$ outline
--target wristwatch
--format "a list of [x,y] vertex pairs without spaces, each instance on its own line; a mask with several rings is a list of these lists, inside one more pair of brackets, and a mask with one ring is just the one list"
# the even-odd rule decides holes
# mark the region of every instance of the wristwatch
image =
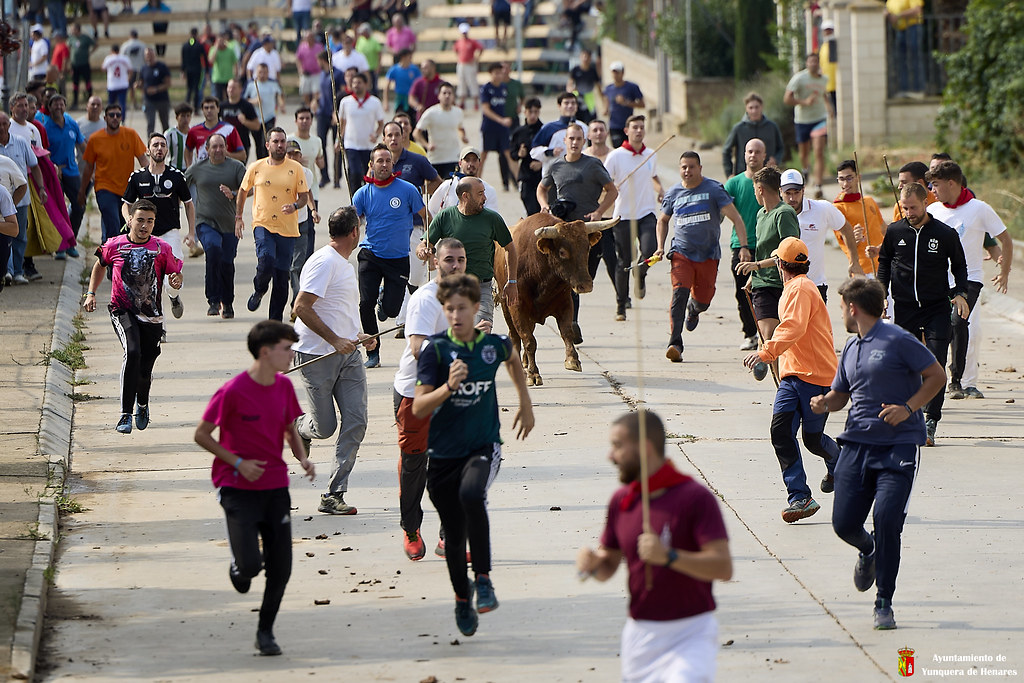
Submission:
[[298,202],[293,202],[293,208],[297,211],[299,210],[299,206]]
[[678,558],[678,553],[675,548],[671,548],[668,552],[668,557],[667,562],[663,566],[667,568],[671,566]]

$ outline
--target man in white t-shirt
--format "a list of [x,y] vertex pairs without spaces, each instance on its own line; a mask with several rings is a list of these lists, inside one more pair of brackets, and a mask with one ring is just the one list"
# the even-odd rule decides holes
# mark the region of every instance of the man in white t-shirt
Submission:
[[120,104],[122,111],[127,111],[127,94],[130,83],[131,62],[128,58],[120,54],[120,47],[116,44],[111,46],[111,53],[104,58],[102,66],[107,75],[106,82],[109,104]]
[[145,64],[145,58],[146,44],[139,39],[137,30],[133,29],[130,32],[130,38],[121,45],[120,54],[128,59],[131,65],[131,70],[129,74],[129,82],[130,94],[133,109],[137,108],[137,97],[135,88],[136,82],[142,69]]
[[342,49],[334,53],[331,59],[331,63],[335,68],[344,73],[350,68],[354,68],[358,69],[359,73],[367,73],[370,69],[369,63],[364,55],[354,49],[355,45],[355,39],[347,32],[342,35],[341,41],[342,43]]
[[[827,282],[824,265],[826,236],[837,230],[842,236],[846,244],[856,244],[853,227],[844,216],[830,201],[806,199],[804,179],[800,172],[794,169],[788,169],[781,174],[781,190],[784,201],[798,213],[800,237],[807,247],[810,264],[807,276],[817,287],[823,299],[827,302]],[[865,276],[855,253],[851,252],[849,271],[849,276]]]
[[[986,233],[999,241],[1003,252],[999,261],[1000,273],[991,280],[998,292],[1005,293],[1013,260],[1013,242],[1002,221],[990,205],[978,199],[964,185],[962,170],[954,161],[943,161],[925,175],[938,201],[928,205],[927,210],[931,216],[954,229],[959,234],[967,262],[967,303],[971,312],[967,320],[954,315],[950,345],[950,398],[985,398],[977,388],[978,376],[978,349],[981,332],[977,302],[983,285],[984,238]],[[955,283],[951,275],[949,280],[951,289]]]
[[28,119],[30,108],[27,94],[19,91],[12,96],[9,103],[10,109],[10,133],[24,139],[34,148],[40,148],[42,144],[39,131]]
[[[458,205],[459,201],[456,191],[459,182],[466,177],[479,177],[481,163],[479,151],[471,146],[466,146],[460,153],[457,168],[453,176],[442,182],[432,194],[428,203],[428,211],[432,217],[445,208]],[[485,192],[484,208],[500,213],[495,187],[481,179]]]
[[[329,491],[322,496],[318,511],[328,514],[354,515],[358,510],[345,502],[344,495],[367,425],[367,383],[359,341],[368,337],[360,331],[358,283],[356,273],[349,259],[360,240],[359,217],[353,207],[341,207],[333,212],[328,221],[330,243],[309,256],[300,276],[300,290],[293,308],[297,318],[295,328],[300,340],[294,345],[298,365],[329,354],[334,355],[297,370],[306,389],[308,412],[296,420],[296,427],[308,453],[313,439],[327,439],[339,430],[336,446],[336,462],[329,484]],[[376,348],[377,340],[364,342],[367,349]],[[334,405],[340,410],[340,421]]]
[[[364,183],[363,177],[369,172],[370,152],[380,137],[385,120],[385,113],[380,100],[369,92],[368,76],[363,71],[352,76],[352,94],[344,97],[339,104],[339,128],[338,137],[344,141],[344,149],[348,170],[348,185],[351,198]],[[336,145],[336,151],[341,151],[340,140]]]
[[28,75],[29,79],[38,78],[45,78],[49,63],[49,44],[43,36],[43,26],[39,24],[34,24],[31,29],[31,36],[30,59],[28,71]]
[[273,37],[269,35],[265,35],[262,39],[262,43],[261,47],[253,52],[246,66],[247,73],[250,79],[255,78],[257,67],[261,64],[265,64],[268,69],[268,75],[270,79],[276,81],[282,68],[282,61],[280,55],[275,46],[275,41]]
[[[607,171],[619,190],[612,213],[622,220],[612,229],[616,255],[615,284],[617,314],[616,320],[625,321],[626,304],[629,300],[629,277],[633,258],[631,222],[635,220],[640,262],[649,258],[657,248],[657,213],[664,191],[657,173],[656,153],[644,144],[646,118],[642,114],[628,117],[625,129],[627,139],[620,147],[609,152],[604,161]],[[640,299],[645,295],[645,280],[649,266],[641,264],[638,269]],[[591,132],[595,130],[594,121],[591,125]]]
[[426,109],[421,116],[413,133],[414,139],[427,150],[427,157],[442,179],[449,178],[457,167],[460,147],[470,144],[463,125],[464,114],[462,109],[454,105],[455,97],[454,86],[443,82],[438,91],[438,103]]
[[400,486],[399,494],[401,527],[404,531],[403,546],[408,559],[415,561],[424,558],[425,548],[420,531],[423,515],[421,502],[426,480],[428,438],[430,417],[417,418],[411,413],[417,378],[417,364],[420,351],[427,338],[448,329],[448,323],[437,295],[439,281],[446,276],[465,273],[467,260],[464,244],[453,238],[444,238],[438,241],[433,258],[436,271],[436,278],[418,289],[410,298],[406,316],[405,336],[407,340],[394,380],[394,404],[400,452],[399,474]]

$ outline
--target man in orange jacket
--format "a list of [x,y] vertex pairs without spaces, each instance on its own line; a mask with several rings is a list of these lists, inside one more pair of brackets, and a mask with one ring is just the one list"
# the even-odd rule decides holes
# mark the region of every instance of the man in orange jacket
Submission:
[[831,493],[834,487],[833,475],[839,452],[836,442],[823,432],[828,413],[817,415],[810,410],[810,398],[828,393],[837,368],[830,318],[818,289],[807,276],[810,262],[806,244],[797,237],[786,237],[772,254],[783,280],[783,291],[779,302],[780,324],[761,350],[750,354],[744,360],[744,365],[752,369],[758,362],[771,363],[780,358],[780,383],[775,399],[771,427],[771,439],[781,466],[783,478],[788,491],[789,506],[782,511],[782,519],[789,524],[814,514],[821,508],[813,499],[807,483],[796,434],[802,423],[802,440],[808,451],[826,460],[827,473],[820,485],[822,493]]

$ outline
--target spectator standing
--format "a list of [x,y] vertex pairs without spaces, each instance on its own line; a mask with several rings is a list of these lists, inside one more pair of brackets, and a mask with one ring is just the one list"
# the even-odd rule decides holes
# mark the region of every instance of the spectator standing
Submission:
[[[276,81],[270,79],[268,66],[262,63],[257,66],[255,79],[247,84],[243,96],[255,107],[263,125],[263,130],[268,131],[276,125],[276,115],[285,113],[285,101],[281,87]],[[258,156],[261,150],[257,149]]]
[[[389,69],[386,74],[386,80],[383,91],[383,105],[386,111],[401,111],[411,114],[415,112],[409,101],[409,95],[412,85],[422,74],[420,68],[412,63],[412,51],[404,50],[397,54],[395,63]],[[394,108],[389,107],[389,95],[393,85],[395,93]]]
[[121,45],[120,54],[128,58],[131,64],[131,70],[129,73],[129,95],[131,99],[133,110],[138,108],[136,90],[138,77],[141,70],[145,63],[144,55],[146,46],[138,37],[138,31],[133,28],[130,32],[130,38]]
[[295,52],[295,56],[299,71],[299,92],[306,107],[311,106],[312,101],[318,98],[320,83],[320,71],[318,56],[322,48],[311,31],[307,30],[298,44]]
[[220,106],[216,98],[208,97],[202,101],[202,111],[204,119],[201,123],[191,128],[186,138],[186,161],[188,165],[204,158],[207,152],[205,141],[212,133],[218,133],[224,136],[227,143],[228,155],[233,158],[242,161],[246,159],[246,153],[237,130],[230,124],[220,118]]
[[[8,158],[0,154],[0,214],[4,219],[0,224],[0,292],[6,286],[14,283],[13,274],[9,272],[8,267],[12,254],[12,245],[20,230],[17,218],[16,201],[9,188],[14,187],[15,193],[25,194],[27,190],[27,180],[14,163]],[[22,276],[23,281],[18,284],[24,284],[28,281]]]
[[823,199],[824,156],[827,140],[828,99],[826,95],[828,79],[821,71],[819,56],[813,53],[806,56],[806,68],[796,73],[787,84],[784,99],[785,105],[795,107],[794,120],[796,135],[804,177],[809,175],[811,149],[813,144],[815,166],[813,170],[815,182],[815,199]]
[[[70,203],[69,217],[73,235],[77,237],[82,223],[85,206],[77,202],[81,184],[81,178],[76,156],[80,150],[84,151],[86,141],[74,119],[66,114],[66,99],[62,94],[56,94],[49,101],[49,115],[43,115],[43,122],[50,140],[50,159],[59,171],[60,186],[64,195]],[[67,255],[74,257],[78,252],[72,247],[67,250]]]
[[341,49],[333,54],[332,59],[332,65],[344,74],[350,68],[355,68],[361,73],[366,73],[370,71],[370,65],[366,58],[362,53],[355,50],[355,40],[349,33],[343,33],[341,37]]
[[453,48],[457,58],[456,71],[458,94],[461,108],[465,110],[467,98],[471,98],[474,102],[474,109],[479,111],[478,60],[483,51],[483,47],[481,43],[469,37],[470,25],[464,22],[459,25],[460,36],[455,42]]
[[[86,106],[86,115],[78,119],[77,123],[86,142],[93,133],[105,127],[105,122],[102,117],[103,109],[102,99],[97,96],[89,96]],[[80,167],[81,165],[81,160],[84,149],[78,153],[78,161]]]
[[177,105],[174,110],[176,123],[175,127],[169,127],[164,133],[168,147],[168,164],[183,172],[188,166],[186,160],[187,136],[191,128],[192,108],[188,103],[182,102]]
[[235,258],[242,229],[235,223],[235,200],[246,171],[244,164],[227,156],[226,142],[222,135],[215,133],[206,138],[207,156],[188,168],[185,174],[186,183],[196,188],[196,232],[205,252],[206,271],[205,293],[209,306],[207,316],[220,315],[224,320],[233,318]]
[[281,320],[288,300],[289,272],[294,243],[298,238],[298,209],[307,204],[310,196],[302,166],[286,157],[286,133],[282,128],[276,127],[268,131],[268,156],[249,165],[236,198],[235,234],[244,229],[243,214],[248,191],[253,190],[253,233],[258,261],[253,282],[254,290],[247,303],[248,311],[255,312],[259,307],[262,299],[273,283],[269,309],[269,319]]
[[78,203],[84,206],[89,183],[95,176],[95,188],[96,202],[100,212],[103,239],[104,243],[121,232],[121,202],[136,161],[143,167],[148,163],[146,146],[134,130],[122,124],[124,111],[119,104],[108,104],[104,111],[106,126],[89,137],[83,157],[82,186],[78,196]]
[[88,0],[90,9],[89,13],[91,25],[94,32],[94,38],[98,40],[98,20],[102,18],[104,26],[104,37],[109,39],[109,13],[106,0]]
[[601,91],[601,78],[592,57],[592,53],[589,49],[585,49],[580,52],[580,62],[570,70],[569,80],[566,87],[567,91],[576,94],[578,98],[582,98],[583,107],[589,112],[596,115],[597,110],[597,96]]
[[838,68],[838,46],[835,34],[835,26],[831,20],[822,21],[821,28],[823,36],[821,45],[818,51],[819,61],[822,72],[828,80],[826,94],[831,105],[831,111],[834,116],[837,110],[837,97],[836,93]]
[[[28,211],[31,201],[31,194],[27,191],[16,202],[16,215],[19,227],[18,235],[13,238],[11,246],[11,268],[10,273],[15,284],[25,284],[42,278],[35,268],[30,258],[24,256],[27,244]],[[44,188],[43,176],[38,166],[37,157],[27,140],[11,131],[12,121],[8,114],[0,109],[0,154],[9,158],[21,169],[27,169],[37,187]],[[84,205],[84,200],[79,203]]]
[[411,52],[415,51],[417,41],[415,32],[407,24],[404,15],[397,13],[392,16],[392,25],[385,34],[385,45],[390,52],[397,57],[402,52],[407,50]]
[[[318,55],[318,63],[320,70],[319,97],[315,102],[314,112],[316,116],[317,134],[324,150],[335,149],[339,138],[335,118],[338,102],[334,97],[336,92],[343,89],[344,83],[344,74],[333,67],[330,60],[330,53],[326,50],[322,50]],[[339,187],[343,171],[339,152],[332,155],[335,159],[334,178],[334,187]],[[324,186],[331,181],[331,174],[329,170],[329,164],[325,164],[322,170],[320,186]],[[328,136],[333,132],[335,144],[328,146]]]
[[[509,29],[512,23],[511,16],[511,5],[509,0],[491,0],[491,11],[495,34],[495,44],[497,48],[504,51],[508,51],[508,39]],[[499,32],[499,28],[503,29]]]
[[57,76],[56,85],[59,92],[64,93],[66,79],[70,74],[70,49],[64,32],[56,32],[52,35],[54,44],[50,61],[51,67],[56,69]]
[[[139,10],[138,14],[166,14],[171,12],[171,8],[160,0],[147,0],[147,4]],[[140,18],[141,20],[152,19],[153,35],[158,36],[166,35],[168,28],[168,21],[157,21],[155,17]],[[166,50],[166,43],[161,42],[157,42],[155,46],[157,56],[161,57],[165,56]]]
[[190,35],[181,48],[181,64],[182,73],[186,81],[186,88],[185,101],[189,102],[197,111],[200,107],[200,101],[203,95],[202,90],[202,78],[207,68],[207,53],[198,36],[198,29],[194,27],[190,31]]
[[[483,144],[483,155],[481,159],[481,175],[489,151],[497,152],[500,158],[508,155],[509,136],[513,120],[504,114],[509,91],[504,83],[503,68],[500,63],[493,63],[489,68],[490,80],[479,88],[480,101],[483,106],[481,128]],[[507,174],[502,173],[505,192],[509,190]]]
[[50,24],[52,34],[60,33],[66,35],[68,27],[65,9],[63,0],[47,0],[47,12]]
[[611,66],[613,82],[605,87],[604,93],[605,107],[605,115],[607,119],[613,148],[620,146],[625,139],[625,127],[627,119],[632,116],[635,109],[644,109],[646,105],[641,90],[637,84],[624,79],[624,63],[615,61]]
[[230,44],[230,35],[227,31],[217,35],[216,41],[209,51],[209,60],[211,67],[212,96],[223,101],[226,97],[227,85],[230,80],[235,77],[238,63],[238,56],[234,48]]
[[427,151],[428,159],[443,179],[455,172],[460,156],[459,151],[462,145],[468,144],[468,139],[463,125],[464,113],[462,109],[454,105],[454,86],[444,82],[439,89],[439,102],[422,113],[414,131],[414,137]]
[[427,59],[420,65],[421,76],[415,80],[410,88],[409,104],[415,110],[417,121],[428,108],[438,104],[440,96],[440,87],[444,83],[438,74],[435,61]]
[[378,79],[380,71],[380,56],[384,46],[373,37],[370,23],[361,23],[358,29],[358,37],[355,44],[355,50],[362,54],[367,60],[368,68],[367,72],[370,78],[370,90],[375,96],[379,95],[378,84]]
[[41,24],[36,24],[31,27],[30,35],[31,35],[30,57],[29,61],[28,74],[29,79],[45,78],[49,63],[50,44],[43,36],[44,28]]
[[920,97],[924,95],[925,81],[923,43],[924,33],[924,0],[885,0],[885,16],[895,34],[895,59],[889,64],[897,70],[899,91],[895,97]]
[[369,174],[370,152],[380,137],[385,119],[384,109],[379,99],[368,92],[369,84],[367,75],[361,72],[354,75],[352,80],[353,93],[341,99],[338,110],[339,128],[338,136],[344,140],[344,151],[348,168],[348,186],[350,197],[354,197],[355,193],[364,183],[363,176]]
[[257,69],[259,65],[266,65],[267,69],[267,78],[276,82],[279,74],[282,68],[282,60],[280,55],[276,48],[276,43],[274,38],[268,34],[263,36],[260,48],[254,51],[246,65],[246,70],[247,74],[250,79],[257,77]]
[[91,98],[93,91],[91,73],[90,56],[97,46],[96,40],[92,37],[82,33],[80,22],[76,22],[72,25],[69,43],[71,54],[70,60],[72,73],[73,95],[72,109],[77,109],[79,98],[79,84],[84,82],[86,99]]
[[303,40],[303,33],[311,28],[311,14],[312,4],[311,0],[291,0],[291,9],[293,24],[296,31],[296,42],[299,43]]
[[139,85],[143,93],[143,108],[145,112],[147,125],[147,134],[156,131],[155,121],[159,114],[162,128],[167,130],[169,122],[170,104],[169,91],[171,84],[171,72],[165,63],[157,60],[155,51],[151,48],[146,48],[144,54],[145,64],[139,72]]
[[220,110],[222,119],[233,126],[238,134],[245,154],[239,160],[243,162],[248,159],[250,148],[254,140],[258,147],[263,139],[259,116],[252,104],[242,96],[243,89],[239,79],[232,79],[227,83],[226,98],[220,104]]
[[728,178],[744,173],[747,145],[750,140],[759,138],[765,149],[765,158],[761,164],[778,166],[784,158],[785,148],[781,132],[777,125],[764,115],[762,96],[755,92],[749,92],[744,99],[745,111],[744,117],[733,126],[723,145],[722,156],[724,173]]

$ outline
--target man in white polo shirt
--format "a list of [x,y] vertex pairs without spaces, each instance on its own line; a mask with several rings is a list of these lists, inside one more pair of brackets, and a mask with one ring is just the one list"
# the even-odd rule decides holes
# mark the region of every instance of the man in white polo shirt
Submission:
[[[856,244],[853,228],[842,213],[830,202],[805,198],[804,179],[799,171],[789,168],[781,174],[781,190],[784,201],[795,210],[798,215],[800,230],[800,238],[807,247],[810,266],[807,276],[817,286],[823,300],[827,301],[827,282],[824,265],[825,253],[825,238],[833,231],[839,231],[847,244]],[[855,256],[850,256],[849,276],[863,276],[864,272]]]
[[[370,94],[368,76],[360,71],[352,77],[352,93],[341,100],[338,113],[339,123],[338,137],[344,141],[344,149],[348,170],[348,185],[351,198],[364,183],[363,177],[369,173],[370,152],[380,137],[385,120],[385,112],[379,99]],[[341,151],[342,147],[339,141],[336,145],[336,151]]]

